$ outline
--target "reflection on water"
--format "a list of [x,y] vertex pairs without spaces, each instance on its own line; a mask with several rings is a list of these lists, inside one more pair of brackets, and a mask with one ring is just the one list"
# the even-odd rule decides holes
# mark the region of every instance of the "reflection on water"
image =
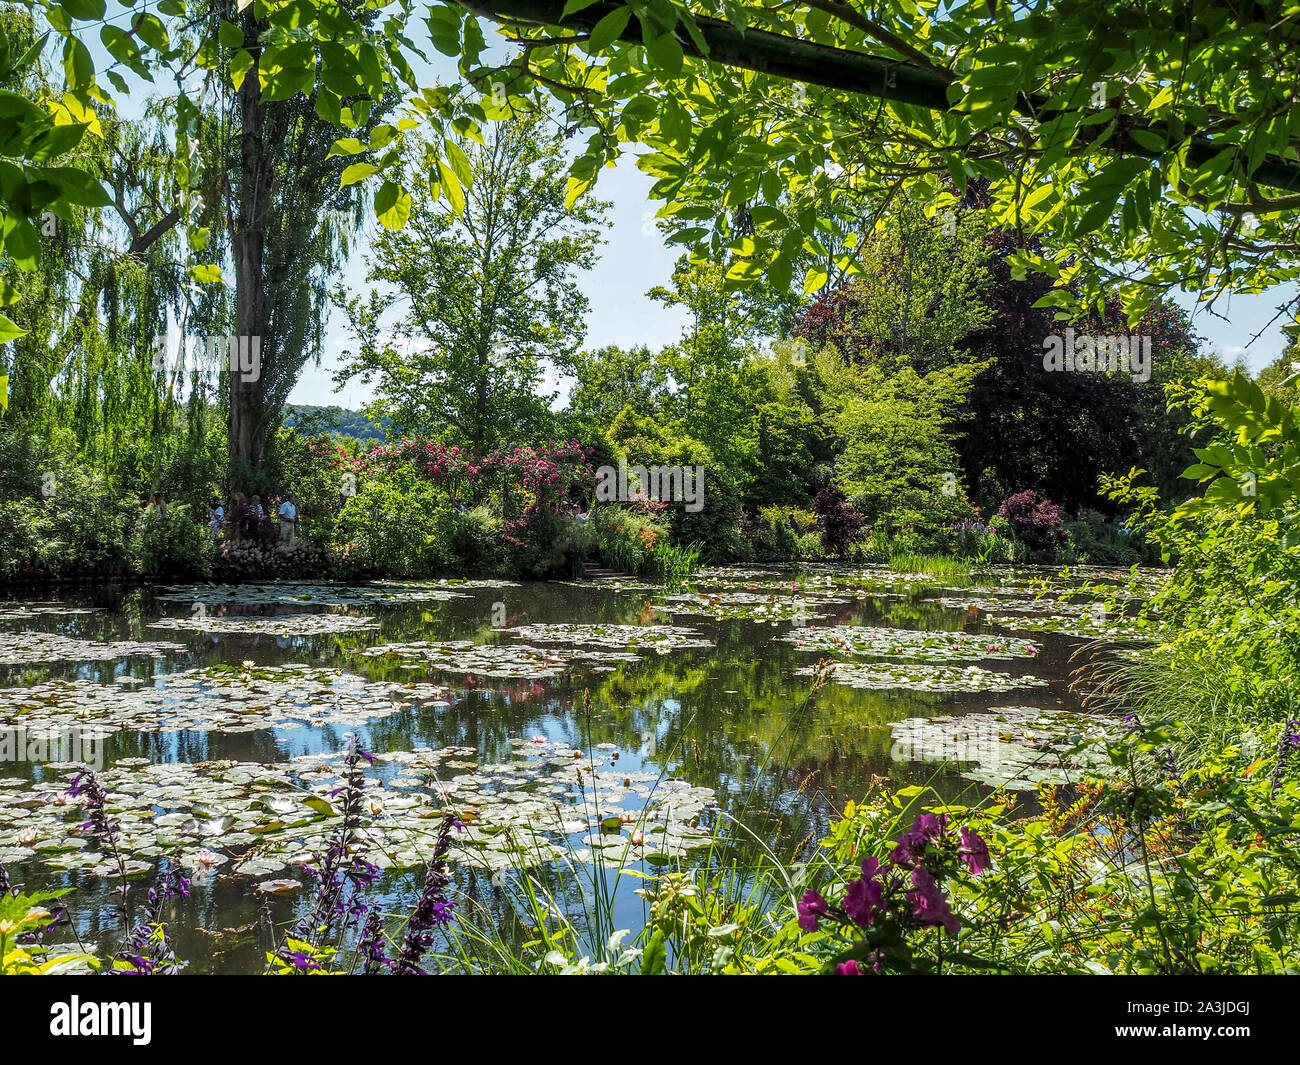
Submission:
[[[655,591],[537,582],[529,585],[456,589],[464,596],[431,602],[360,603],[333,610],[376,619],[378,629],[302,636],[214,633],[148,627],[161,617],[197,617],[195,603],[158,598],[160,589],[103,587],[61,595],[63,604],[102,608],[90,613],[41,612],[17,621],[0,619],[0,631],[43,630],[85,640],[172,640],[190,649],[164,658],[0,667],[0,687],[28,686],[53,678],[110,682],[127,675],[148,683],[153,676],[218,663],[301,664],[339,669],[376,681],[427,682],[449,689],[440,703],[415,705],[357,727],[366,748],[378,752],[457,746],[475,749],[479,765],[510,761],[512,738],[543,736],[590,752],[607,743],[618,750],[618,768],[715,789],[718,809],[739,818],[781,856],[793,858],[800,842],[821,835],[834,812],[884,776],[896,783],[929,783],[950,797],[973,796],[977,787],[954,771],[890,761],[891,723],[906,718],[958,713],[1011,703],[1076,710],[1065,684],[1078,641],[1050,633],[1034,636],[1038,657],[985,664],[992,668],[1046,678],[1048,685],[1007,694],[864,690],[832,682],[810,698],[810,679],[795,672],[817,660],[818,653],[775,638],[795,624],[884,626],[909,629],[989,631],[974,609],[937,604],[934,597],[965,595],[961,590],[858,589],[836,601],[828,588],[812,617],[775,621],[663,613]],[[643,653],[641,661],[602,660],[598,647],[554,676],[499,680],[411,665],[410,658],[370,658],[358,652],[370,645],[419,641],[510,642],[502,628],[547,623],[687,626],[715,645]],[[271,939],[256,921],[263,898],[252,893],[249,879],[218,875],[184,902],[173,930],[178,956],[191,960],[190,972],[258,969]],[[299,755],[337,753],[347,729],[328,726],[243,732],[115,732],[103,741],[106,768],[125,758],[191,763],[218,759],[277,764]],[[28,861],[10,872],[30,885],[90,885],[75,895],[79,934],[88,941],[111,940],[119,932],[105,884],[81,872],[60,874]],[[484,870],[460,866],[456,884],[510,926],[506,891]],[[388,912],[399,912],[419,891],[422,869],[387,874],[380,886]],[[315,606],[225,604],[202,607],[213,616],[263,616],[329,609]],[[639,928],[642,907],[630,881],[619,897],[618,926]],[[52,771],[25,762],[0,766],[0,776],[49,780]],[[278,923],[291,916],[300,896],[287,895],[265,902]],[[577,890],[571,881],[556,888],[563,898]]]

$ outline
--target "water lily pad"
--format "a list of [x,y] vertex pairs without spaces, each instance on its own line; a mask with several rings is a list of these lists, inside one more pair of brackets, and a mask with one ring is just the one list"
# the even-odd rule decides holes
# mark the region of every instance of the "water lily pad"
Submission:
[[847,599],[814,599],[785,592],[718,591],[712,592],[680,593],[662,598],[663,607],[670,613],[707,616],[719,620],[740,619],[770,623],[812,618],[828,614],[828,604],[847,602]]
[[362,649],[358,653],[370,658],[393,658],[406,664],[426,669],[485,678],[528,678],[537,679],[558,677],[578,661],[605,664],[612,660],[631,662],[640,661],[639,656],[627,653],[614,656],[607,653],[595,653],[572,649],[542,649],[527,645],[478,644],[468,640],[424,641],[378,645]]
[[365,604],[397,604],[411,602],[439,601],[466,597],[464,593],[440,585],[426,584],[409,585],[396,583],[359,585],[320,583],[275,582],[263,584],[254,583],[235,585],[170,585],[164,593],[157,596],[158,601],[199,603],[211,606],[232,605],[290,605],[309,604],[327,606],[343,606]]
[[[973,666],[962,668],[924,664],[908,665],[889,663],[835,662],[831,680],[856,688],[873,690],[904,689],[927,692],[1001,692],[1023,687],[1046,686],[1047,680],[1030,675],[1015,676],[986,670]],[[817,671],[815,665],[796,670],[796,675],[811,676]]]
[[1084,742],[1118,735],[1124,724],[1113,718],[1023,706],[994,707],[985,712],[906,719],[893,723],[891,757],[898,761],[946,763],[956,766],[964,777],[989,786],[1032,791],[1043,781],[1060,783],[1086,774],[1101,775],[1112,770],[1103,747]]
[[75,606],[70,604],[0,601],[0,622],[21,622],[50,617],[61,618],[69,616],[77,616],[101,613],[103,608]]
[[28,735],[56,737],[74,726],[86,734],[106,735],[120,728],[145,733],[178,730],[244,732],[272,727],[299,728],[315,725],[345,725],[385,717],[413,704],[446,696],[446,689],[432,685],[371,682],[352,674],[306,666],[216,666],[156,676],[140,689],[130,690],[140,680],[125,675],[110,685],[87,680],[47,682],[27,688],[0,688],[0,722],[25,725]]
[[373,617],[341,614],[281,614],[262,616],[215,616],[164,618],[150,624],[150,628],[189,630],[207,633],[239,633],[280,636],[303,636],[371,630],[377,628],[378,624]]
[[532,624],[502,630],[509,636],[533,642],[556,643],[607,648],[636,652],[649,651],[662,655],[678,649],[712,647],[714,642],[704,638],[694,629],[678,626],[664,625],[574,624]]
[[0,632],[0,666],[51,663],[65,661],[107,661],[132,657],[164,658],[167,654],[185,652],[187,648],[180,644],[165,642],[118,641],[106,642],[75,639],[51,632],[35,631]]
[[895,658],[932,662],[1033,657],[1038,653],[1037,646],[1027,641],[1010,637],[973,634],[957,631],[928,631],[866,626],[835,626],[831,627],[802,627],[783,634],[776,638],[796,644],[802,650],[878,658]]

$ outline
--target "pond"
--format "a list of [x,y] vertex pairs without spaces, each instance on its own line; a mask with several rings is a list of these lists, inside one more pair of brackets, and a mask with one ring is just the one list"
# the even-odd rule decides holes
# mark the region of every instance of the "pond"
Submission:
[[[565,582],[456,581],[107,587],[0,600],[0,863],[28,887],[73,886],[78,937],[111,948],[119,931],[104,855],[80,834],[80,800],[65,793],[77,759],[100,767],[140,896],[158,856],[170,852],[194,872],[195,886],[170,928],[191,972],[259,972],[271,941],[258,912],[283,925],[303,904],[303,864],[337,821],[334,799],[346,734],[356,732],[369,753],[366,830],[386,912],[401,913],[419,892],[428,852],[446,808],[464,823],[454,849],[456,888],[509,929],[517,922],[506,886],[521,864],[554,883],[557,897],[579,906],[577,880],[555,880],[556,869],[684,869],[735,818],[753,833],[731,844],[744,862],[745,839],[758,839],[783,861],[795,861],[846,801],[860,799],[875,779],[928,784],[952,800],[968,801],[998,785],[1022,792],[1030,805],[1038,780],[1066,780],[1081,767],[1068,752],[1079,738],[1118,724],[1084,714],[1067,685],[1077,651],[1137,653],[1131,601],[1096,589],[1119,589],[1127,572],[997,569],[962,584],[870,567],[748,567],[706,569],[673,590],[631,578]],[[619,879],[614,924],[635,931],[643,922],[638,878]],[[1091,593],[1062,601],[1058,591],[1095,581]],[[1036,600],[1034,586],[1046,578],[1054,589]]]

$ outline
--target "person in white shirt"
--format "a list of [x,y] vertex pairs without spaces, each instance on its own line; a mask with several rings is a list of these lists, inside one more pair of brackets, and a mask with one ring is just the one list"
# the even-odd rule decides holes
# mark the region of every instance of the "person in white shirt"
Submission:
[[293,492],[289,492],[279,508],[278,513],[280,521],[280,540],[282,544],[292,544],[295,539],[298,521],[298,509],[296,505],[296,497]]
[[219,538],[221,527],[224,521],[225,514],[223,505],[217,497],[212,497],[208,507],[208,526],[214,538]]

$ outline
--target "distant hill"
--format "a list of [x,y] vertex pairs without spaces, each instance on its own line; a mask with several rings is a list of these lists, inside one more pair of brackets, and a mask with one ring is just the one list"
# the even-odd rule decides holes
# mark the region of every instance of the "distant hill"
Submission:
[[297,429],[304,434],[313,435],[326,434],[351,437],[364,441],[386,441],[390,419],[385,418],[378,427],[361,413],[336,406],[324,406],[289,404],[285,407],[283,424]]

